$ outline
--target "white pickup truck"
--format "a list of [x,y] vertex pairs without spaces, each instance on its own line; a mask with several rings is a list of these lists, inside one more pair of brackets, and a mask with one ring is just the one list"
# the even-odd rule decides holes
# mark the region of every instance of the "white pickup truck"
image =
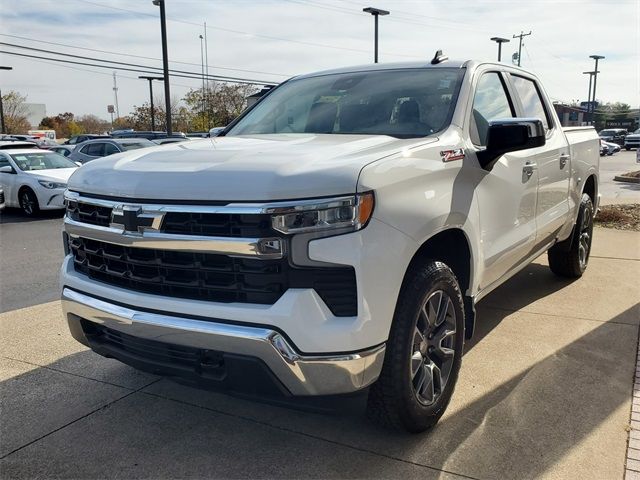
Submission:
[[559,275],[579,278],[587,266],[598,199],[599,140],[593,128],[562,128],[540,81],[529,72],[503,64],[448,60],[438,55],[430,62],[352,67],[295,77],[277,86],[215,138],[129,152],[90,162],[72,174],[66,195],[65,258],[60,278],[63,310],[74,337],[98,353],[141,369],[199,385],[272,398],[368,394],[368,413],[374,419],[412,431],[423,431],[436,423],[451,399],[461,363],[465,338],[471,338],[476,320],[474,304],[547,250],[551,269]]

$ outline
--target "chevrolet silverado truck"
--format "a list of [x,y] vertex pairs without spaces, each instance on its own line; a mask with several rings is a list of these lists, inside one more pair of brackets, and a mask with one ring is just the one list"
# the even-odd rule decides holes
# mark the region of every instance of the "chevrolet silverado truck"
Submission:
[[219,137],[123,153],[88,163],[74,173],[68,184],[63,236],[66,255],[61,272],[62,305],[72,336],[98,353],[135,367],[197,385],[270,398],[367,397],[367,414],[375,420],[414,432],[423,431],[438,422],[452,396],[461,364],[465,339],[472,337],[476,320],[474,304],[546,251],[551,271],[565,277],[579,278],[587,267],[598,200],[599,140],[592,127],[563,128],[537,76],[506,64],[448,60],[438,54],[432,61],[346,68],[294,77],[271,90],[223,131]]

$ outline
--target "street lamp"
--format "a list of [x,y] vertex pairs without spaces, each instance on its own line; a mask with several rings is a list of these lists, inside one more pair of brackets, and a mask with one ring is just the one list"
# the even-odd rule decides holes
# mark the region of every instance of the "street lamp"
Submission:
[[593,78],[593,101],[590,108],[591,112],[591,121],[593,122],[595,115],[596,88],[597,84],[598,65],[598,61],[606,57],[599,55],[592,55],[589,57],[595,60],[595,64]]
[[378,17],[388,15],[391,13],[388,11],[379,9],[371,7],[363,8],[363,12],[369,13],[374,16],[375,31],[374,34],[374,63],[378,63]]
[[[4,134],[6,133],[5,121],[4,116],[2,97],[1,90],[0,91],[0,125],[1,133]],[[0,70],[12,70],[13,68],[14,67],[4,66],[0,66]]]
[[588,74],[589,76],[589,87],[587,105],[587,122],[589,119],[589,113],[591,109],[592,95],[592,86],[593,78],[596,73],[595,71],[586,71],[588,72],[583,72],[583,74]]
[[506,38],[498,37],[491,37],[491,39],[489,40],[496,42],[498,45],[498,62],[502,61],[501,60],[501,57],[502,43],[506,43],[510,42],[510,40]]
[[152,0],[153,4],[160,7],[161,32],[162,42],[163,66],[165,99],[166,121],[166,131],[168,136],[172,135],[171,103],[170,98],[169,66],[168,61],[167,40],[166,23],[165,0]]
[[164,77],[143,76],[139,76],[138,78],[148,80],[149,84],[150,98],[150,107],[151,127],[151,131],[155,131],[155,117],[153,95],[153,89],[152,84],[153,80],[164,81]]

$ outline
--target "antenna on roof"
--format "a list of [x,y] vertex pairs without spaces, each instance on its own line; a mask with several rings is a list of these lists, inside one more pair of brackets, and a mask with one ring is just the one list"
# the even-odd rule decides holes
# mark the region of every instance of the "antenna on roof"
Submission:
[[443,62],[449,59],[449,57],[443,54],[442,50],[437,50],[436,54],[435,55],[431,61],[431,64],[435,65]]

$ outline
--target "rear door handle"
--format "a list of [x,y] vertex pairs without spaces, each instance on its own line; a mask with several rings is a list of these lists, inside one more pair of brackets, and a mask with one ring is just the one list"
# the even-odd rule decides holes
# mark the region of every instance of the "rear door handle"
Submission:
[[570,156],[566,154],[562,154],[559,158],[560,165],[560,169],[563,169],[566,165],[567,161],[569,160]]

